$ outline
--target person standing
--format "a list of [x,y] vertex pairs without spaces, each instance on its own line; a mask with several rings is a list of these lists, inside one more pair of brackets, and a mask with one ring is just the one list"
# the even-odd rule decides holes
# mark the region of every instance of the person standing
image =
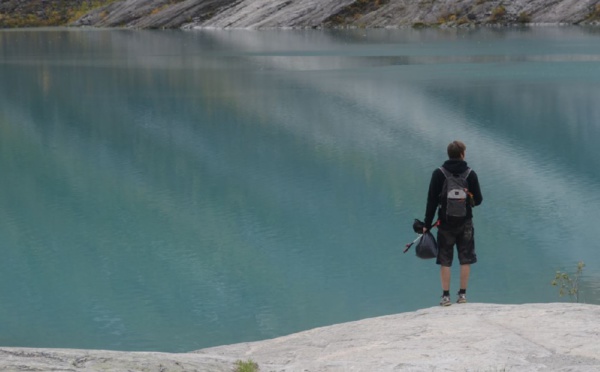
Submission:
[[441,298],[440,306],[451,306],[450,294],[451,268],[453,260],[454,246],[456,245],[460,267],[460,286],[457,303],[467,303],[466,294],[470,273],[470,265],[477,262],[475,247],[472,208],[481,204],[483,200],[477,175],[467,164],[465,160],[466,146],[462,141],[452,141],[447,148],[448,158],[441,167],[433,171],[429,187],[423,233],[431,229],[437,209],[439,222],[437,235],[438,253],[436,262],[440,267],[440,276],[443,293]]

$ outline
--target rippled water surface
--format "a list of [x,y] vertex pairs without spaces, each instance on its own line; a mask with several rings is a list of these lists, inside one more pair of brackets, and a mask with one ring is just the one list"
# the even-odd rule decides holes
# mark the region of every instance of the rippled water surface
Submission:
[[[600,29],[546,27],[533,29],[346,31],[219,31],[29,30],[0,32],[0,346],[188,351],[210,346],[270,338],[319,326],[436,306],[440,293],[437,265],[401,251],[415,236],[411,228],[413,218],[423,218],[430,173],[444,161],[446,143],[459,138],[468,145],[467,160],[479,175],[485,203],[474,211],[479,262],[473,267],[469,298],[473,302],[512,303],[568,301],[550,283],[557,270],[573,272],[579,260],[587,263],[580,284],[580,301],[600,304],[600,249],[596,232],[600,198]],[[455,264],[452,291],[457,291],[457,268]]]

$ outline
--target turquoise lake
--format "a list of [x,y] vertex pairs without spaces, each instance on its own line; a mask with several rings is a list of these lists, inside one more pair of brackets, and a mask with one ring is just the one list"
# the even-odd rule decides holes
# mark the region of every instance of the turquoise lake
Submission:
[[[467,143],[467,162],[478,174],[485,201],[473,211],[478,262],[473,266],[468,301],[509,304],[571,301],[550,284],[557,270],[574,273],[579,260],[586,263],[579,285],[580,302],[600,304],[600,248],[597,229],[600,191],[600,28],[540,27],[466,30],[154,31],[53,29],[0,31],[0,346],[8,346],[185,352],[212,346],[265,339],[327,325],[436,306],[440,297],[439,270],[433,261],[402,253],[405,244],[413,240],[412,219],[424,217],[427,188],[432,171],[445,161],[447,144],[457,138]],[[454,262],[451,293],[458,291],[458,264]]]

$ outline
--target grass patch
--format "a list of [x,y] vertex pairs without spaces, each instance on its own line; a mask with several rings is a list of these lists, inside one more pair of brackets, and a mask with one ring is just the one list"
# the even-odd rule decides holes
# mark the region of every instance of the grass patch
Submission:
[[235,362],[235,367],[234,372],[258,372],[259,370],[258,364],[251,360],[243,361],[239,360]]

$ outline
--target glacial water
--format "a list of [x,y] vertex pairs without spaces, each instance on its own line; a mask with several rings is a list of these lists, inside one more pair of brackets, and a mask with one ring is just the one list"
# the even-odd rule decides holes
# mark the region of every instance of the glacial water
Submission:
[[[600,248],[597,238],[600,185],[600,28],[542,27],[529,29],[434,30],[256,31],[11,30],[0,33],[0,346],[176,351],[271,338],[320,326],[436,306],[441,293],[437,265],[401,251],[415,236],[410,227],[414,218],[423,218],[430,173],[445,160],[446,143],[459,138],[467,144],[467,161],[479,174],[484,201],[475,211],[475,234],[479,262],[473,266],[469,301],[506,304],[571,301],[550,284],[557,270],[573,273],[579,260],[587,263],[580,284],[580,301],[600,304]],[[458,289],[455,263],[451,292]]]

